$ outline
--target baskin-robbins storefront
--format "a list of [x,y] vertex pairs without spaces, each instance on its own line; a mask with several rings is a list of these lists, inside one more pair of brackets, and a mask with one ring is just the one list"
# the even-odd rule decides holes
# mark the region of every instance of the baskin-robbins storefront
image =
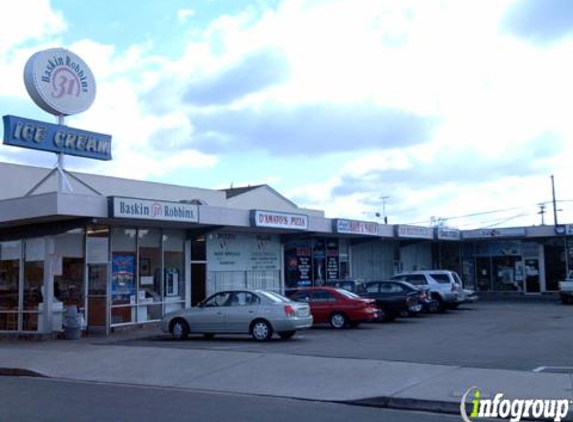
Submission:
[[[262,288],[279,291],[284,288],[282,236],[312,229],[322,231],[326,220],[322,211],[301,209],[266,185],[237,189],[213,190],[146,182],[70,172],[64,168],[64,155],[69,154],[92,159],[111,160],[111,136],[65,126],[65,116],[86,110],[95,98],[95,82],[87,65],[71,52],[61,49],[53,49],[34,54],[26,68],[26,86],[32,97],[41,108],[57,117],[57,125],[15,116],[4,116],[4,145],[38,149],[58,154],[58,166],[52,169],[0,163],[0,173],[3,177],[0,193],[0,334],[48,334],[62,330],[64,311],[74,308],[82,315],[88,332],[109,332],[117,327],[157,321],[166,313],[196,303],[212,292],[228,288]],[[66,76],[66,89],[52,91],[50,78],[57,74]],[[272,211],[258,210],[263,205]]]
[[[118,327],[158,321],[165,313],[197,303],[211,293],[226,289],[259,288],[281,292],[284,288],[283,243],[285,236],[319,231],[330,221],[314,210],[264,211],[227,207],[228,194],[224,191],[193,188],[75,173],[70,185],[72,192],[57,192],[57,178],[53,173],[31,196],[22,194],[50,171],[42,168],[0,163],[0,172],[6,175],[7,189],[3,190],[0,202],[0,333],[48,334],[62,329],[62,314],[68,307],[76,307],[85,319],[88,333],[108,333]],[[294,224],[269,226],[268,222],[256,222],[252,216],[262,214],[295,217],[294,222],[307,221],[304,226]],[[258,197],[260,202],[273,203],[272,192],[261,187]],[[101,193],[97,195],[84,185]]]

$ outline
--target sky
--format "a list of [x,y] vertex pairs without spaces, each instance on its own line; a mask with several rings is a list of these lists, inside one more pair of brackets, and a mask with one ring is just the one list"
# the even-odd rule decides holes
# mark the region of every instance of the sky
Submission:
[[[324,210],[328,217],[382,222],[385,214],[390,224],[438,225],[466,229],[554,224],[551,181],[553,174],[559,223],[573,224],[573,1],[566,0],[170,0],[113,0],[23,0],[3,5],[0,35],[0,112],[50,122],[56,119],[36,106],[26,92],[22,77],[25,62],[37,51],[59,46],[81,56],[94,73],[98,92],[92,108],[65,121],[70,126],[113,135],[113,161],[105,162],[74,157],[65,158],[69,170],[213,189],[268,184],[301,207]],[[0,161],[47,167],[55,166],[54,154],[0,145]]]

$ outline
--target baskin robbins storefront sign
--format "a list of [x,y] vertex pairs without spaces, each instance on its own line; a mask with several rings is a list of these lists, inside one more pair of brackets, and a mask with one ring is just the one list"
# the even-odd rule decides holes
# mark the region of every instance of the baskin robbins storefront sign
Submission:
[[85,62],[71,51],[59,47],[38,52],[31,56],[25,66],[24,73],[24,83],[27,91],[34,102],[43,110],[57,117],[57,125],[11,115],[3,115],[4,131],[3,143],[7,145],[52,152],[59,155],[66,154],[101,160],[111,160],[111,136],[104,134],[69,127],[64,124],[64,117],[80,113],[89,108],[95,99],[96,85],[93,74]]
[[165,201],[157,201],[144,199],[120,197],[110,197],[110,210],[109,215],[114,218],[136,219],[162,221],[196,223],[199,221],[198,214],[198,206],[193,204]]

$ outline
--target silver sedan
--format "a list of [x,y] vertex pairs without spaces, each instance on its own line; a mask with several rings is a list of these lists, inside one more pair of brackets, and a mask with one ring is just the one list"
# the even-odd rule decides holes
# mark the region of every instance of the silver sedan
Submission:
[[227,291],[219,292],[209,297],[196,306],[167,314],[163,318],[161,326],[164,333],[171,333],[175,339],[181,340],[186,338],[189,334],[203,334],[207,337],[211,337],[217,334],[251,334],[254,339],[260,341],[269,340],[275,332],[283,339],[289,339],[295,334],[297,330],[310,328],[314,322],[308,304],[294,302],[289,299],[274,292],[259,290],[242,290],[240,291]]

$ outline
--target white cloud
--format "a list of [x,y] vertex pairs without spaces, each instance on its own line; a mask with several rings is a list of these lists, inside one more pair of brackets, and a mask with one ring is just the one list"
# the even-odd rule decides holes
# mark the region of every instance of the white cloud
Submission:
[[[292,163],[292,173],[310,174],[311,167],[317,176],[296,179],[288,174],[256,181],[244,175],[235,178],[255,184],[267,181],[303,206],[325,209],[329,215],[361,219],[381,210],[381,195],[390,196],[388,210],[391,220],[416,221],[435,216],[450,216],[548,200],[548,176],[553,173],[558,184],[558,198],[573,199],[573,172],[569,157],[573,156],[573,121],[569,116],[572,104],[573,40],[566,38],[548,45],[532,44],[503,31],[500,23],[511,0],[474,2],[409,0],[400,2],[377,0],[344,0],[322,1],[286,0],[275,9],[251,5],[237,15],[224,15],[212,21],[202,33],[194,29],[181,56],[174,59],[152,55],[153,43],[145,41],[122,50],[94,39],[75,40],[69,47],[85,58],[98,78],[98,96],[91,110],[70,120],[75,126],[114,134],[114,162],[98,165],[102,172],[137,178],[159,177],[184,168],[215,168],[222,150],[233,156],[229,149],[208,149],[200,136],[217,134],[224,147],[259,149],[287,159],[281,149],[284,144],[300,152]],[[55,46],[66,24],[62,16],[51,11],[48,2],[37,2],[43,18],[24,14],[29,7],[15,6],[6,22],[14,28],[0,43],[0,72],[7,83],[0,85],[0,96],[26,98],[20,74],[26,59],[40,46]],[[391,125],[374,111],[389,109],[413,118],[402,125],[412,130],[419,121],[433,124],[408,132],[408,143],[400,138],[401,131],[385,130]],[[344,147],[353,157],[319,168],[314,158]],[[276,73],[285,68],[289,70],[265,84],[255,84],[257,66]],[[197,18],[192,9],[181,9],[175,12],[180,23]],[[248,58],[262,56],[271,62],[258,61],[249,69]],[[368,111],[371,119],[358,118],[360,108]],[[213,89],[219,89],[217,101],[209,101]],[[245,69],[252,78],[241,86]],[[21,44],[36,39],[34,49]],[[238,147],[232,142],[234,137],[242,140]],[[185,98],[195,92],[195,102]],[[15,25],[27,16],[26,25]],[[205,97],[197,101],[197,91]]]
[[186,23],[191,16],[192,18],[195,14],[195,11],[191,9],[179,9],[177,12],[177,21],[180,23]]

